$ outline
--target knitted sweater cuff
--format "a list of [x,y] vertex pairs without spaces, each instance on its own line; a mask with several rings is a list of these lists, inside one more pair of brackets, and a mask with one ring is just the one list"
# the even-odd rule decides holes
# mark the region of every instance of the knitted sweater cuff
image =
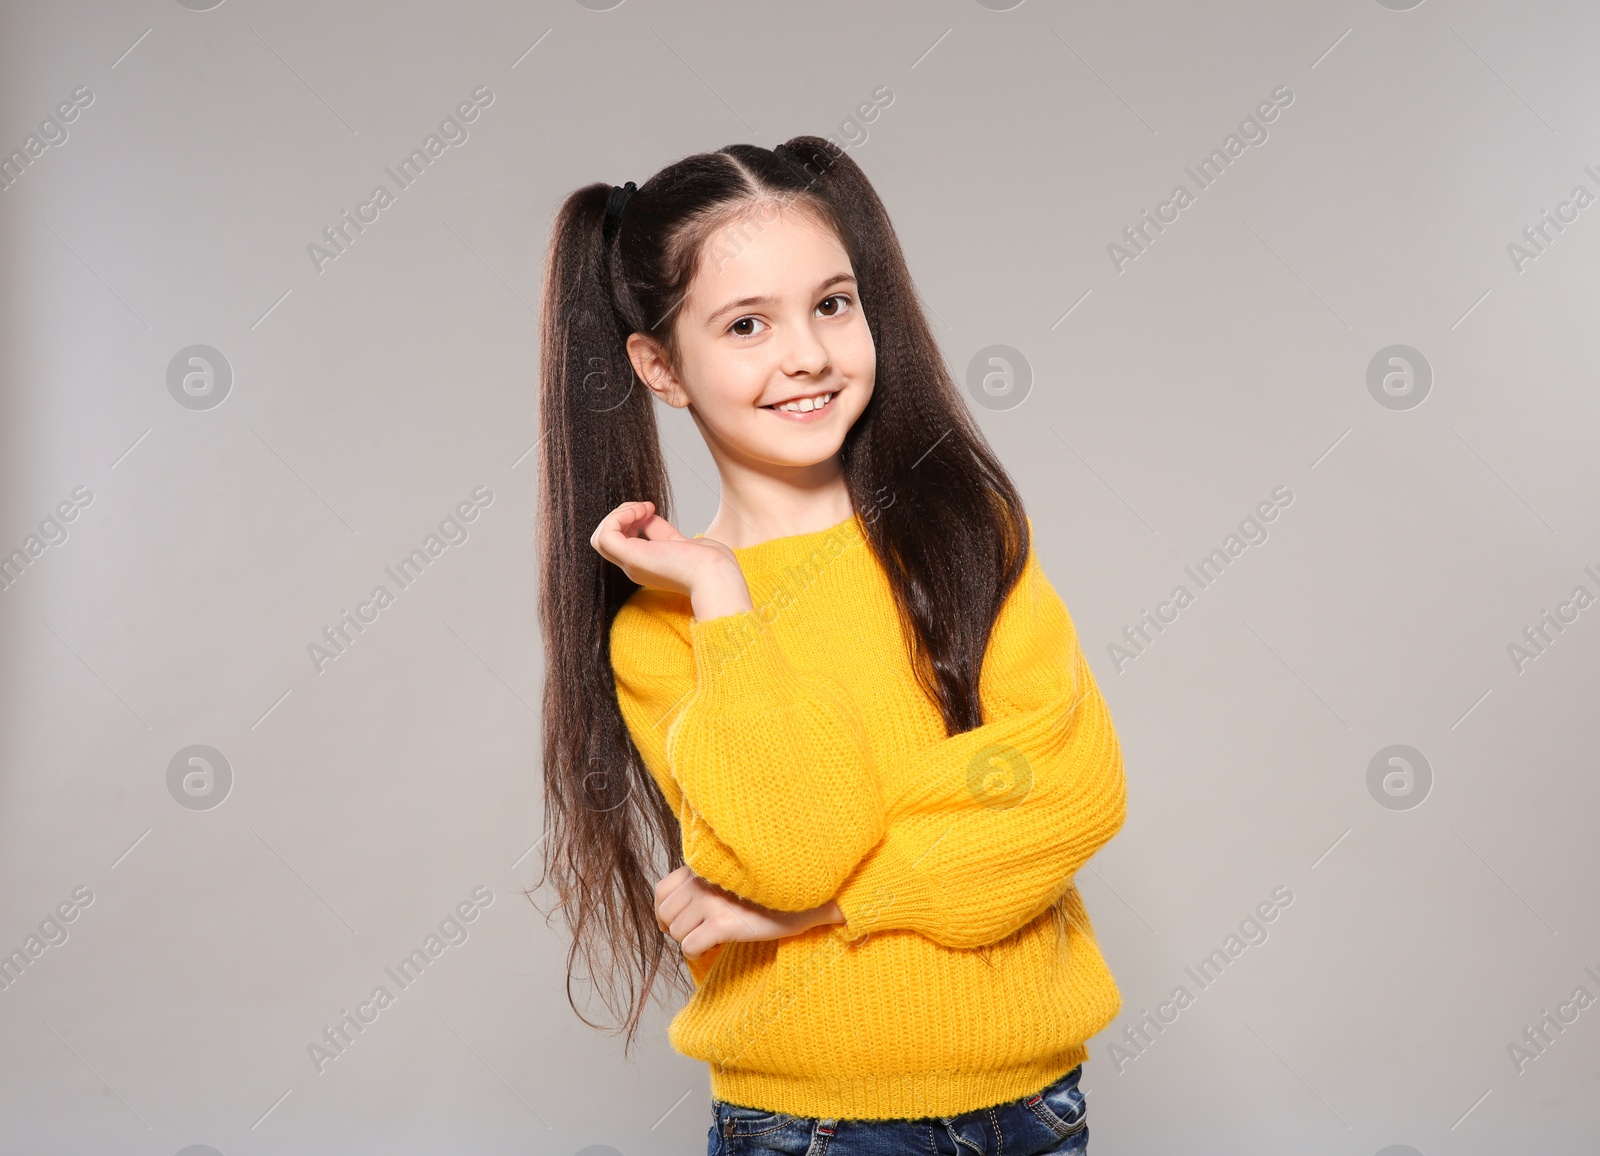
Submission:
[[685,963],[697,988],[703,986],[712,967],[722,950],[727,946],[724,942],[714,945],[698,957],[693,959],[685,958]]
[[690,628],[697,692],[724,710],[769,709],[787,700],[781,689],[784,683],[797,677],[768,626],[762,622],[757,611],[752,609],[705,620],[691,619]]
[[934,892],[927,872],[914,865],[915,860],[901,842],[889,839],[872,852],[836,895],[835,900],[845,918],[845,923],[833,925],[835,934],[849,942],[854,942],[877,930],[895,928],[919,930],[936,926],[939,918],[939,898]]

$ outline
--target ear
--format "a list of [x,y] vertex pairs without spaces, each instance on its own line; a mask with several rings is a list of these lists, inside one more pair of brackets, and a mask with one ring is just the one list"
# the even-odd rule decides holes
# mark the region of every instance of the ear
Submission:
[[684,408],[690,403],[689,395],[673,372],[659,343],[643,333],[636,332],[629,335],[627,342],[627,352],[636,375],[658,399],[675,408]]

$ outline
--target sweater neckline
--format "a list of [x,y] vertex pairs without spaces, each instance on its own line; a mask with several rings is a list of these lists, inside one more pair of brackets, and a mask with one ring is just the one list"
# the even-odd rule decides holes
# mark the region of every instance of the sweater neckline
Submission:
[[[849,516],[829,527],[815,531],[777,537],[746,547],[730,547],[745,575],[765,574],[811,557],[825,539],[838,534],[853,523],[860,537],[865,538],[864,527],[860,526],[857,513],[853,512]],[[696,538],[706,537],[702,532]]]

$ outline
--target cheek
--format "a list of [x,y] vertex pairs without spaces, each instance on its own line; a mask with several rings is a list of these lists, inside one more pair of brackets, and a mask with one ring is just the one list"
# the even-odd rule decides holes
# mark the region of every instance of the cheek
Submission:
[[684,373],[692,399],[700,411],[725,415],[739,411],[748,411],[764,390],[766,367],[752,359],[727,356],[712,347],[685,352]]
[[876,353],[869,338],[862,348],[848,371],[848,376],[859,395],[858,399],[860,408],[864,408],[875,386],[876,368]]
[[876,352],[870,331],[864,322],[835,347],[833,351],[836,369],[854,381],[870,384],[875,374]]
[[713,380],[702,381],[694,396],[694,405],[699,420],[726,439],[742,441],[754,436],[754,432],[765,429],[767,415],[757,406],[765,387],[765,379],[757,375],[752,376],[739,367],[728,367],[724,374]]

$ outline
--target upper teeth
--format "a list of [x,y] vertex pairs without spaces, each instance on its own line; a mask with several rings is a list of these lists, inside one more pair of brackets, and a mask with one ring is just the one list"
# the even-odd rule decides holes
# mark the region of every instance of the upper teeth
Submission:
[[806,412],[820,407],[827,403],[834,394],[830,392],[820,395],[815,398],[803,398],[796,401],[784,403],[775,407],[784,410]]

